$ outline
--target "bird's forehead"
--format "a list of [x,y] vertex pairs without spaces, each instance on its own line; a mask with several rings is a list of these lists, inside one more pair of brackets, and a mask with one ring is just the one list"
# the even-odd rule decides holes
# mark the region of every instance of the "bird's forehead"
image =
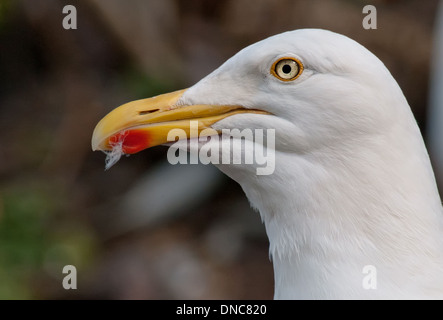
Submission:
[[[359,81],[373,77],[380,68],[373,68],[378,65],[382,66],[381,62],[366,49],[354,41],[344,36],[329,31],[318,29],[300,29],[273,36],[246,47],[227,61],[219,68],[200,81],[186,92],[179,103],[209,103],[242,104],[246,107],[250,102],[250,97],[256,96],[257,87],[261,87],[274,84],[273,88],[281,87],[281,83],[273,80],[270,69],[275,61],[284,56],[293,56],[301,61],[307,75],[306,69],[314,73],[333,74],[338,75],[344,78],[351,76]],[[330,87],[330,81],[316,82],[316,87],[322,83]]]
[[270,37],[249,46],[242,50],[236,55],[234,57],[239,61],[252,64],[255,63],[260,63],[274,58],[284,54],[292,54],[296,55],[301,52],[302,45],[291,32],[284,34],[286,36],[279,35]]
[[342,70],[360,66],[360,61],[369,61],[373,60],[372,54],[365,48],[348,37],[330,31],[319,29],[300,29],[279,34],[265,39],[247,47],[234,56],[231,60],[237,64],[247,67],[253,65],[267,65],[277,58],[286,55],[294,56],[301,59],[305,66],[320,71],[330,71],[336,69]]

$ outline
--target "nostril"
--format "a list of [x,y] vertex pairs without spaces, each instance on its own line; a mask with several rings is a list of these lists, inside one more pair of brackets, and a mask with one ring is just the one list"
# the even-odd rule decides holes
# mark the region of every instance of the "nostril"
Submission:
[[161,109],[155,109],[151,110],[141,111],[140,110],[139,115],[144,115],[156,112],[160,110]]

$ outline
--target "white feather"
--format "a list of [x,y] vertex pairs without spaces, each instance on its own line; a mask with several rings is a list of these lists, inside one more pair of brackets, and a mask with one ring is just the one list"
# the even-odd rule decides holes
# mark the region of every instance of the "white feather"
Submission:
[[105,170],[109,169],[120,160],[121,156],[124,154],[123,149],[123,144],[125,136],[125,132],[119,136],[119,140],[116,142],[112,144],[112,150],[110,151],[102,151],[106,154],[105,165]]
[[[365,48],[347,37],[324,30],[306,29],[284,33],[264,40],[242,50],[219,68],[185,92],[179,104],[230,104],[268,111],[274,115],[243,114],[229,117],[213,125],[214,129],[276,128],[276,166],[274,174],[267,176],[257,176],[251,165],[219,165],[220,169],[239,183],[253,206],[259,211],[265,224],[275,271],[275,299],[308,298],[443,298],[443,212],[433,173],[421,135],[402,91],[382,62]],[[293,82],[281,82],[269,72],[272,62],[283,56],[297,57],[304,65],[303,74]],[[362,284],[365,276],[362,271],[367,264],[377,269],[377,289],[365,289]]]

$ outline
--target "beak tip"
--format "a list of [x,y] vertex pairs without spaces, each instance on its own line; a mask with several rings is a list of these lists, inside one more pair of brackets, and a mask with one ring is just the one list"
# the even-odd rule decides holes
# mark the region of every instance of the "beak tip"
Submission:
[[101,150],[100,145],[97,140],[95,135],[93,135],[91,142],[91,147],[92,151],[97,151]]
[[104,135],[103,137],[102,131],[100,128],[100,123],[101,123],[100,121],[94,129],[91,140],[91,145],[92,151],[98,151],[102,150],[101,144],[102,146]]

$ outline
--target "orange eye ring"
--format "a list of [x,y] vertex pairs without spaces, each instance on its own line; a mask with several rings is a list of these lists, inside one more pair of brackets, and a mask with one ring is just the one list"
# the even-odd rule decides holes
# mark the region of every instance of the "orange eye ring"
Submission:
[[302,63],[298,59],[291,57],[282,57],[274,62],[271,67],[270,71],[273,76],[282,81],[292,81],[299,77],[302,73],[304,68]]

